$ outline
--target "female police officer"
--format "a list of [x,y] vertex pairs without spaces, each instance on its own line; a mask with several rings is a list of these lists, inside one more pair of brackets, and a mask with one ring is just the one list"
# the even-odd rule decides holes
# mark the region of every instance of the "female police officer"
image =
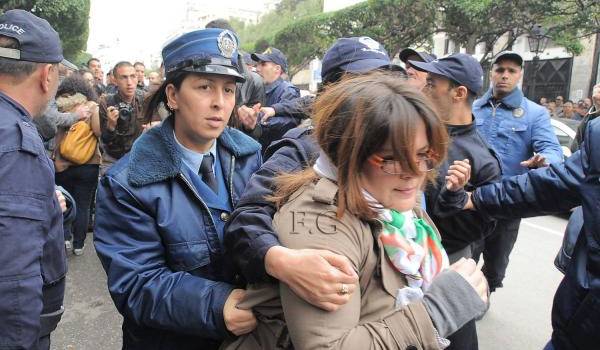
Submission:
[[245,292],[234,287],[232,273],[225,267],[222,242],[223,228],[248,179],[261,166],[260,145],[242,133],[226,127],[235,103],[236,82],[244,81],[237,68],[237,39],[229,30],[205,29],[184,34],[168,44],[162,51],[166,72],[166,80],[151,99],[146,115],[151,115],[162,101],[172,113],[163,123],[147,132],[135,142],[130,153],[115,164],[101,181],[97,197],[95,240],[96,249],[108,277],[108,287],[117,308],[123,316],[123,349],[214,349],[229,332],[237,335],[247,333],[255,327],[256,321],[251,311],[236,310],[235,306]]

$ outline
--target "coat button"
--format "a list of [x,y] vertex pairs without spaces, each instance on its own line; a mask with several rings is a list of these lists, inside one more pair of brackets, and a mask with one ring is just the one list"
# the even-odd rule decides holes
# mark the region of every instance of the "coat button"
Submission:
[[227,222],[229,220],[230,216],[227,212],[223,212],[220,214],[220,218],[223,222]]
[[417,350],[417,347],[413,345],[410,345],[406,347],[406,350]]

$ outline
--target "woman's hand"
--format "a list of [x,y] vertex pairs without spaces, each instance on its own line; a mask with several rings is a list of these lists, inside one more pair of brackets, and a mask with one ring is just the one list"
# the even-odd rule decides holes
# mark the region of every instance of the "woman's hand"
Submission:
[[237,336],[239,336],[250,332],[254,330],[257,324],[257,321],[252,311],[253,310],[242,310],[237,308],[237,305],[245,298],[245,290],[239,289],[234,289],[230,294],[225,303],[223,311],[223,314],[226,327],[230,332]]
[[297,250],[276,246],[269,249],[265,258],[265,265],[268,274],[287,284],[296,294],[309,303],[327,311],[335,311],[348,302],[358,283],[358,277],[348,258],[325,250],[302,249]]
[[481,270],[473,259],[468,259],[462,258],[450,266],[450,269],[453,270],[459,274],[472,286],[483,302],[487,304],[489,292],[488,291],[488,284],[486,279],[484,275]]
[[468,159],[461,160],[463,161],[457,160],[453,162],[453,163],[449,168],[446,178],[446,188],[450,191],[455,192],[463,188],[468,182],[470,178],[471,172],[471,167]]

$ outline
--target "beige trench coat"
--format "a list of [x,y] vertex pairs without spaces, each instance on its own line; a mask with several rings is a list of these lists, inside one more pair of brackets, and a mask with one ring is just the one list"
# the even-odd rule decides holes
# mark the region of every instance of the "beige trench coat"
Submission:
[[[335,218],[337,185],[328,179],[322,178],[315,184],[308,184],[292,196],[291,200],[279,210],[274,219],[274,225],[283,246],[296,249],[326,249],[349,258],[359,275],[359,285],[348,303],[335,312],[327,312],[313,306],[294,294],[286,285],[249,286],[247,299],[237,307],[253,309],[259,321],[256,330],[247,335],[225,342],[221,349],[233,350],[266,349],[341,349],[345,350],[390,349],[439,349],[432,322],[422,302],[415,302],[399,310],[395,309],[395,297],[398,289],[406,286],[406,279],[386,261],[382,245],[378,237],[379,225],[366,223],[347,213],[342,219]],[[423,211],[416,209],[417,215],[426,218],[431,226],[435,227]]]

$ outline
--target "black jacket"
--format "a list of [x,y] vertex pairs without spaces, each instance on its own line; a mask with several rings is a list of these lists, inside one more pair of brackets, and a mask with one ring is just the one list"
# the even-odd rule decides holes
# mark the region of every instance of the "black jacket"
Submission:
[[288,131],[281,140],[273,143],[266,151],[264,157],[265,161],[261,167],[250,179],[224,231],[224,243],[227,253],[232,259],[236,267],[242,274],[248,282],[252,283],[269,280],[264,263],[264,258],[268,249],[280,244],[272,224],[272,219],[276,211],[275,205],[265,198],[273,193],[275,186],[275,175],[280,172],[293,172],[301,170],[313,164],[319,154],[317,145],[311,135],[312,127],[306,128],[299,127]]
[[[477,131],[475,123],[467,125],[454,126],[450,124],[447,128],[451,139],[447,158],[438,170],[438,174],[435,185],[429,185],[425,193],[427,211],[439,230],[442,238],[442,243],[447,252],[451,254],[486,236],[492,232],[496,224],[495,220],[472,211],[461,211],[468,199],[465,191],[471,191],[480,186],[499,181],[501,177],[501,170],[500,161],[492,150],[483,139]],[[449,167],[454,161],[469,159],[471,167],[471,178],[464,190],[453,192],[447,190],[445,186],[446,182],[445,178]]]

